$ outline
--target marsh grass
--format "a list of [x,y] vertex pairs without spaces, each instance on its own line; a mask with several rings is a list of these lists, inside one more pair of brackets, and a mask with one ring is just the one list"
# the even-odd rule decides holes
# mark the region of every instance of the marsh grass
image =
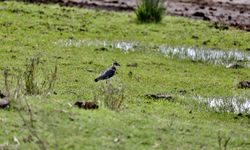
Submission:
[[21,96],[22,94],[21,76],[21,72],[20,70],[16,70],[13,72],[14,71],[8,68],[6,68],[6,70],[5,68],[3,72],[4,80],[4,92],[6,97],[10,100],[15,100]]
[[150,23],[152,22],[157,23],[161,22],[162,19],[164,15],[165,9],[163,5],[161,0],[141,0],[141,2],[137,8],[135,12],[137,17],[137,20],[141,23]]
[[102,106],[106,107],[112,110],[118,111],[122,109],[124,106],[125,98],[125,89],[123,84],[119,83],[115,83],[107,82],[105,85],[105,83],[100,85],[97,90],[98,91],[94,92],[94,101],[98,103]]
[[39,57],[35,57],[28,60],[24,71],[21,71],[21,69],[12,69],[12,70],[8,68],[3,70],[4,78],[4,83],[6,96],[12,99],[14,99],[18,98],[20,94],[23,95],[37,95],[48,96],[52,94],[50,93],[53,93],[54,88],[57,78],[57,65],[55,65],[54,70],[50,72],[52,73],[48,73],[47,69],[45,74],[44,72],[44,76],[41,77],[41,71],[39,67],[40,63]]
[[51,94],[53,91],[57,77],[57,65],[55,65],[54,69],[51,74],[44,75],[43,80],[39,81],[41,82],[38,81],[39,75],[39,65],[41,64],[40,59],[40,57],[35,57],[31,58],[27,61],[26,68],[24,72],[24,77],[25,87],[25,91],[27,95],[43,95],[47,96]]
[[[41,69],[39,65],[41,66],[40,57],[32,57],[34,58],[27,59],[27,63],[26,63],[24,71],[20,69],[13,69],[7,68],[3,71],[5,91],[7,99],[9,100],[14,107],[13,107],[18,113],[23,123],[24,127],[29,133],[32,138],[36,140],[36,144],[39,149],[43,150],[47,149],[46,145],[44,141],[41,137],[37,130],[35,115],[33,109],[35,109],[29,104],[27,99],[31,96],[36,96],[38,95],[47,97],[53,92],[54,88],[57,78],[57,67],[55,64],[54,70],[50,73],[44,74],[44,76],[38,75],[41,74]],[[11,145],[5,145],[4,147],[10,148]],[[49,72],[46,69],[45,71]]]

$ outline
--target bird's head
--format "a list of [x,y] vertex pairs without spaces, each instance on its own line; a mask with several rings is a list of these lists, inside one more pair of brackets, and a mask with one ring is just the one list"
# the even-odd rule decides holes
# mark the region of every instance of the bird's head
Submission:
[[113,61],[112,66],[120,66],[120,65],[117,61]]

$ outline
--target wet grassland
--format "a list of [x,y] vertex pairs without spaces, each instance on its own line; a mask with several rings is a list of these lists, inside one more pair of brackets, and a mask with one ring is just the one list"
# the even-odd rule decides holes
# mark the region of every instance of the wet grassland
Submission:
[[[39,58],[39,73],[35,73],[39,82],[43,83],[44,74],[49,74],[57,66],[57,73],[55,85],[52,92],[48,92],[45,96],[38,93],[34,95],[23,94],[22,96],[13,98],[9,109],[0,109],[0,148],[7,149],[101,149],[177,149],[250,149],[250,89],[239,87],[239,81],[250,81],[249,57],[250,41],[250,33],[229,27],[218,26],[210,22],[188,19],[180,17],[166,16],[160,24],[137,24],[135,15],[131,12],[118,12],[61,7],[57,5],[37,5],[14,2],[0,2],[0,50],[1,62],[0,67],[3,74],[0,78],[0,86],[2,92],[6,91],[4,72],[9,69],[11,85],[15,85],[17,72],[22,72],[27,65],[27,61],[35,56]],[[117,69],[117,73],[107,85],[105,82],[95,83],[94,78],[111,64],[114,59],[122,65]],[[94,101],[100,105],[96,110],[79,109],[73,105],[78,100]],[[159,99],[147,97],[144,95],[162,93],[170,95],[170,99]],[[122,100],[121,105],[117,106],[114,100]],[[110,104],[103,103],[104,99],[114,102]],[[111,91],[111,94],[104,95],[103,90]],[[122,94],[115,95],[114,91]]]

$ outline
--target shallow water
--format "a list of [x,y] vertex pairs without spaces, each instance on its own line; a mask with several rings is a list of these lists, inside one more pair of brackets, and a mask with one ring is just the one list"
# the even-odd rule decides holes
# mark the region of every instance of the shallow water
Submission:
[[210,49],[187,48],[183,47],[177,48],[162,46],[159,49],[163,54],[173,58],[187,59],[187,58],[192,60],[193,61],[202,62],[206,62],[218,65],[222,65],[226,66],[230,64],[239,63],[243,65],[243,66],[250,67],[250,54],[234,50],[235,51],[226,51]]
[[114,49],[119,49],[124,52],[127,53],[131,51],[157,49],[157,51],[169,58],[185,59],[189,59],[196,62],[211,63],[211,64],[227,66],[232,64],[236,64],[236,63],[246,67],[250,67],[250,53],[238,51],[238,50],[225,51],[221,50],[209,49],[198,48],[186,47],[172,47],[165,45],[161,45],[145,44],[141,44],[137,42],[116,41],[94,40],[78,40],[70,39],[68,40],[60,40],[56,42],[55,43],[55,44],[66,47],[72,47],[93,46],[97,46]]
[[196,101],[197,99],[200,104],[204,104],[213,109],[217,112],[226,112],[241,113],[245,113],[250,114],[250,98],[245,97],[241,96],[237,96],[224,98],[220,97],[219,98],[211,97],[206,98],[204,97],[199,96],[194,98]]
[[[230,64],[239,63],[246,67],[250,67],[250,53],[245,53],[240,51],[234,50],[230,51],[226,51],[211,49],[203,49],[187,47],[172,47],[164,45],[157,46],[152,44],[141,44],[137,42],[116,41],[94,40],[78,40],[71,39],[67,40],[59,40],[54,44],[64,47],[81,47],[92,46],[103,47],[109,49],[119,49],[125,53],[132,52],[130,51],[149,50],[155,49],[159,52],[167,57],[171,58],[184,59],[188,59],[199,62],[208,63],[219,65],[227,66]],[[197,100],[201,104],[205,104],[209,107],[215,109],[215,111],[222,112],[246,113],[250,114],[250,98],[239,96],[229,97],[225,98],[219,97],[221,98],[210,97],[206,98],[199,96],[193,98]]]
[[116,49],[120,49],[124,52],[134,51],[137,44],[136,43],[121,41],[111,41],[113,42],[102,40],[76,40],[71,39],[67,40],[60,40],[54,43],[57,45],[59,45],[65,47],[75,47],[92,46],[98,46],[107,48]]

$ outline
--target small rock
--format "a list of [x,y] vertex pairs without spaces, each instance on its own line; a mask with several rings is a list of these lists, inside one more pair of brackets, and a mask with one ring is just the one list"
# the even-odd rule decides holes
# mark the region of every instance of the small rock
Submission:
[[192,14],[194,15],[193,16],[202,18],[204,20],[210,20],[210,18],[206,16],[204,12],[196,12]]
[[236,63],[234,63],[227,65],[226,68],[230,69],[234,69],[245,68],[243,66]]
[[180,95],[184,95],[188,92],[185,90],[180,90],[179,93]]
[[18,139],[17,139],[14,135],[13,140],[17,145],[20,145],[20,143]]
[[114,141],[116,143],[120,141],[120,139],[119,138],[115,138]]
[[210,7],[209,10],[213,11],[217,11],[217,9],[215,8]]
[[92,102],[87,102],[89,101],[83,102],[85,101],[77,101],[77,103],[76,101],[74,105],[80,107],[78,108],[89,109],[98,109],[99,107],[96,103]]
[[199,39],[199,37],[195,35],[191,35],[193,36],[190,38],[195,39]]
[[75,121],[76,120],[72,117],[69,117],[70,122],[71,121]]
[[80,107],[78,108],[82,108],[82,107],[84,103],[83,101],[78,101],[74,103],[74,105]]
[[104,47],[100,47],[102,48],[96,48],[95,51],[108,51],[108,49]]
[[84,69],[89,72],[94,72],[94,70],[89,68]]
[[205,42],[204,40],[202,44],[204,45],[207,45],[210,41],[211,40],[206,40]]
[[239,88],[250,88],[250,81],[243,81],[239,82],[239,86],[238,84]]
[[192,110],[191,111],[190,109],[189,114],[192,114]]
[[200,6],[200,9],[205,9],[205,6]]
[[155,94],[148,94],[144,95],[148,98],[151,98],[155,100],[160,99],[162,99],[169,100],[169,101],[173,99],[174,98],[170,95],[162,93],[159,93]]
[[9,101],[5,99],[0,99],[0,107],[1,109],[8,108],[10,105]]
[[85,102],[84,106],[82,107],[85,109],[97,109],[100,107],[98,105],[93,102]]
[[127,67],[137,67],[139,65],[136,63],[131,63],[127,64]]
[[242,113],[237,113],[239,114],[236,116],[241,117],[244,115]]

